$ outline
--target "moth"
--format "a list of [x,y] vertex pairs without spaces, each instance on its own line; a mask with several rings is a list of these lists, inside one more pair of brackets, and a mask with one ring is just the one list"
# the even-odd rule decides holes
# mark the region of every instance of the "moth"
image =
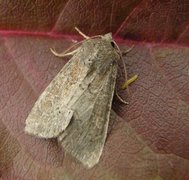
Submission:
[[76,49],[71,52],[57,54],[59,53],[52,51],[56,56],[62,57],[71,55],[72,57],[50,83],[40,96],[26,119],[25,132],[32,135],[42,138],[57,138],[58,142],[64,149],[67,152],[77,159],[87,168],[91,168],[98,163],[103,150],[107,134],[110,114],[115,87],[118,66],[118,62],[122,57],[121,51],[113,39],[111,33],[95,36],[90,38],[77,29],[81,35],[85,38]]

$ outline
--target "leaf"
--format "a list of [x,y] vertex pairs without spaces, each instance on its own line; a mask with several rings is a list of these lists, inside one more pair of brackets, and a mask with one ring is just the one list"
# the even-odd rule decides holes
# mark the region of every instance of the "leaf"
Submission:
[[[188,179],[189,158],[189,122],[189,49],[179,44],[188,44],[188,14],[189,10],[186,2],[172,1],[141,1],[137,0],[117,1],[82,1],[71,0],[67,1],[1,1],[0,6],[0,22],[1,26],[0,33],[0,122],[0,174],[2,179],[99,179],[103,180],[110,179],[114,180],[131,179]],[[67,61],[57,58],[50,52],[49,48],[53,48],[60,52],[69,47],[76,40],[80,38],[74,30],[75,25],[88,35],[103,34],[111,31],[119,45],[123,50],[135,45],[132,51],[128,53],[124,60],[127,66],[128,78],[137,73],[140,78],[129,87],[129,93],[119,89],[124,81],[123,66],[120,61],[119,74],[117,84],[118,93],[129,102],[129,106],[122,104],[115,98],[113,108],[117,115],[112,120],[106,144],[99,164],[89,171],[84,168],[58,146],[56,140],[45,140],[29,136],[24,133],[25,120],[33,105],[40,94]]]

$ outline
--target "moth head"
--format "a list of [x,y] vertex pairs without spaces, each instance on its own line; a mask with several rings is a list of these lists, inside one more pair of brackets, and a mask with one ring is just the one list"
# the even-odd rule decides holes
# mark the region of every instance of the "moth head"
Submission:
[[120,49],[116,42],[114,41],[112,37],[112,33],[108,33],[103,36],[101,36],[101,38],[109,42],[111,46],[115,49],[118,54],[121,55],[122,54]]
[[105,34],[103,37],[102,35],[102,39],[108,40],[109,41],[113,40],[112,37],[112,33],[109,33]]

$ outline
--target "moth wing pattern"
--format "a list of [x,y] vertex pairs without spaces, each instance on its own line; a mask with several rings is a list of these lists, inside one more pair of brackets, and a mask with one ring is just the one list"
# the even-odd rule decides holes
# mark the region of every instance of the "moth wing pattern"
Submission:
[[[64,147],[64,149],[78,160],[85,166],[88,168],[90,168],[97,164],[101,156],[104,145],[106,139],[112,102],[113,97],[117,72],[117,64],[113,64],[115,65],[111,66],[109,71],[105,74],[103,79],[100,75],[97,75],[95,79],[91,84],[91,89],[96,89],[96,92],[90,92],[90,88],[87,89],[78,100],[76,104],[73,107],[75,113],[72,120],[70,124],[62,134],[58,138],[59,143]],[[88,92],[90,94],[91,100],[88,99]],[[90,104],[86,103],[90,101]]]
[[[73,115],[73,111],[67,105],[67,101],[71,98],[75,92],[73,91],[78,89],[78,85],[83,79],[79,75],[82,68],[84,71],[83,77],[85,77],[85,69],[82,63],[73,58],[67,63],[55,77],[43,92],[38,99],[35,104],[26,120],[25,132],[29,134],[37,136],[43,138],[53,138],[58,136],[62,131],[66,129]],[[73,67],[80,67],[76,68],[73,72]],[[80,77],[80,81],[76,78]]]
[[90,168],[99,162],[100,157],[102,153],[107,134],[109,120],[117,73],[117,62],[120,58],[120,53],[115,49],[111,34],[110,33],[97,39],[91,39],[84,41],[78,49],[77,52],[61,70],[51,82],[37,100],[26,121],[25,131],[30,134],[44,138],[57,138],[60,145],[62,145],[66,152],[70,154],[82,163],[85,167]]

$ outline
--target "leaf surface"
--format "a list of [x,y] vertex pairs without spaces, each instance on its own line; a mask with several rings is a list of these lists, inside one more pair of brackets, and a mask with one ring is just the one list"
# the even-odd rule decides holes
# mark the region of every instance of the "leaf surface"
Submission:
[[[0,6],[0,114],[0,176],[4,179],[93,179],[103,180],[110,179],[114,180],[137,179],[188,179],[189,157],[189,51],[187,46],[189,41],[188,28],[189,7],[187,1],[143,1],[139,0],[113,1],[81,1],[72,0],[64,1],[19,1],[1,1]],[[115,98],[113,102],[114,115],[111,120],[108,137],[99,164],[88,171],[60,148],[55,140],[45,140],[29,136],[24,133],[25,120],[32,107],[40,94],[69,59],[58,59],[50,52],[49,48],[53,48],[60,52],[65,50],[76,40],[81,39],[74,29],[75,25],[88,35],[104,34],[111,31],[122,50],[129,49],[134,43],[134,48],[124,57],[129,77],[135,74],[139,75],[139,79],[129,87],[129,92],[119,89],[124,81],[123,66],[121,62],[116,86],[120,95],[130,103],[125,105]]]

